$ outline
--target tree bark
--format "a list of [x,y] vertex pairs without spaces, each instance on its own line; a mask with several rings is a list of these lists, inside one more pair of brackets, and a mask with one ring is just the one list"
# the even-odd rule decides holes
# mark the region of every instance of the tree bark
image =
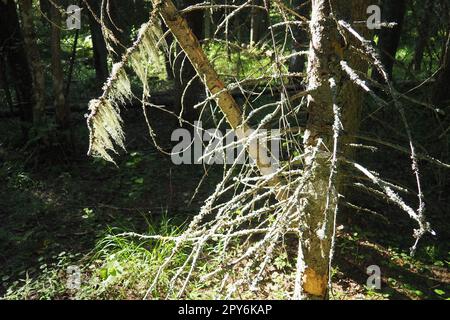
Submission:
[[7,68],[6,57],[1,56],[0,61],[0,86],[4,91],[6,101],[11,113],[14,113],[13,102],[10,87],[9,80],[6,68]]
[[[269,21],[269,16],[267,11],[256,8],[251,8],[250,37],[250,44],[251,46],[257,43],[262,37],[267,30]],[[253,0],[252,4],[259,6],[264,6],[264,0]]]
[[[310,195],[301,202],[304,220],[302,224],[303,231],[302,244],[306,266],[303,280],[303,290],[310,298],[325,298],[327,294],[331,247],[334,231],[333,226],[335,210],[338,203],[339,179],[328,188],[331,169],[330,161],[333,142],[334,102],[357,113],[361,106],[362,95],[357,94],[358,88],[346,78],[338,61],[347,59],[349,64],[361,71],[367,70],[367,65],[358,60],[353,61],[338,31],[336,23],[331,14],[331,6],[335,9],[334,16],[346,18],[352,15],[352,5],[356,7],[354,14],[355,18],[362,15],[367,8],[365,0],[312,0],[311,31],[312,35],[308,68],[308,87],[315,90],[308,97],[308,110],[309,118],[304,137],[306,170],[312,173],[306,184],[305,194]],[[213,68],[202,50],[198,40],[189,28],[186,21],[179,15],[171,0],[160,2],[158,11],[211,93],[217,97],[217,102],[231,127],[235,130],[240,139],[244,139],[250,127],[242,122],[242,113],[239,107]],[[273,174],[275,170],[265,156],[266,149],[251,145],[248,151],[251,158],[255,160],[262,175]],[[349,125],[349,130],[356,130],[358,124],[348,120],[343,126]],[[336,87],[332,86],[330,79],[334,80]],[[325,224],[324,232],[319,232]],[[326,199],[329,193],[331,199]]]
[[449,31],[446,44],[443,50],[442,58],[441,69],[437,78],[433,92],[433,98],[432,100],[434,104],[439,105],[443,105],[450,102],[450,92],[449,88],[450,70],[450,33]]
[[143,0],[123,1],[125,0],[109,0],[109,3],[105,2],[104,15],[106,25],[113,33],[116,38],[119,42],[119,44],[111,43],[112,47],[114,48],[116,60],[120,60],[126,49],[132,45],[133,40],[130,36],[133,27],[137,29],[148,20],[147,10],[145,8],[145,4]]
[[41,123],[44,116],[45,108],[45,88],[44,65],[41,59],[37,42],[37,37],[33,20],[32,0],[20,0],[19,5],[21,13],[23,26],[25,45],[29,63],[31,67],[33,82],[33,121],[35,125],[39,125]]
[[[89,11],[87,12],[88,16],[89,24],[93,49],[93,62],[96,74],[96,80],[101,83],[105,82],[109,74],[108,67],[107,58],[107,54],[108,54],[104,38],[102,32],[100,24],[96,20],[92,13]],[[94,0],[89,2],[89,5],[94,14],[98,17],[100,17],[100,0]]]
[[[333,131],[334,115],[334,104],[343,109],[341,121],[346,133],[350,135],[358,129],[360,111],[362,103],[362,95],[356,85],[351,82],[343,72],[340,66],[340,61],[344,60],[355,70],[367,72],[367,66],[361,59],[353,58],[339,33],[335,21],[331,16],[332,10],[335,17],[348,21],[352,16],[355,21],[364,16],[368,2],[359,0],[350,1],[346,0],[312,0],[312,9],[310,27],[311,39],[307,73],[308,77],[308,89],[316,89],[308,97],[308,119],[304,136],[305,156],[305,171],[311,174],[306,184],[305,194],[310,195],[302,201],[304,219],[302,226],[304,230],[301,241],[306,266],[303,279],[303,290],[309,299],[323,299],[327,297],[332,240],[334,236],[334,221],[338,203],[338,194],[342,192],[339,176],[335,176],[330,184],[332,165],[332,151],[334,147]],[[339,154],[347,150],[342,149],[343,143],[342,138],[337,146]]]
[[429,0],[425,1],[424,11],[421,17],[420,23],[417,29],[419,36],[416,43],[413,62],[414,70],[417,71],[421,71],[422,64],[424,52],[428,41],[433,10],[433,1]]
[[[379,33],[379,39],[378,46],[380,53],[380,58],[386,70],[389,77],[392,78],[393,68],[395,61],[396,54],[400,41],[407,4],[407,0],[384,0],[382,10],[382,21],[387,22],[394,22],[398,24],[392,28],[382,28]],[[384,79],[375,69],[373,78],[377,81],[384,83]]]
[[19,108],[20,118],[22,122],[22,129],[25,136],[27,135],[28,129],[31,125],[33,120],[33,114],[32,103],[33,99],[31,89],[33,84],[31,72],[24,47],[24,42],[23,35],[21,30],[15,2],[12,0],[0,1],[0,47],[2,51],[2,55],[6,57],[9,68],[11,72],[11,77],[15,91],[17,101]]
[[[56,114],[56,121],[59,127],[64,130],[69,128],[70,120],[70,110],[65,100],[64,91],[64,77],[63,72],[60,42],[61,40],[61,14],[58,8],[51,4],[51,18],[52,22],[51,27],[51,63],[52,79],[54,103]],[[55,5],[59,5],[60,1],[54,1]]]
[[[305,28],[307,27],[302,27],[295,25],[292,28],[293,32],[292,47],[291,53],[295,54],[302,51],[306,51],[308,49],[309,39],[309,35]],[[295,55],[290,59],[289,64],[289,71],[298,73],[304,71],[306,60],[306,55]],[[293,0],[292,3],[293,9],[299,14],[306,18],[309,14],[310,6],[305,5],[306,0]],[[300,19],[296,19],[297,21]]]

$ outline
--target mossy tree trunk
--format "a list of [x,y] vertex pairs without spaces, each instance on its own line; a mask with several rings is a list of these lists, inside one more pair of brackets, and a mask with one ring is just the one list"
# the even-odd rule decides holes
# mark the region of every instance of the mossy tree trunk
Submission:
[[[307,73],[308,77],[308,89],[317,88],[314,92],[308,96],[308,120],[304,136],[306,170],[310,172],[310,177],[307,181],[305,194],[309,195],[304,199],[302,204],[304,221],[302,225],[303,231],[302,244],[305,266],[303,281],[303,290],[307,297],[313,299],[323,299],[327,297],[328,290],[332,242],[335,233],[334,222],[339,200],[338,196],[341,192],[339,170],[332,176],[333,165],[338,163],[332,161],[334,146],[334,136],[335,111],[336,106],[341,109],[341,121],[346,134],[350,136],[358,129],[360,111],[362,103],[362,95],[356,85],[344,74],[340,65],[340,61],[346,61],[348,65],[358,71],[367,72],[367,65],[361,60],[350,55],[344,40],[338,31],[336,21],[332,18],[348,20],[360,20],[366,12],[367,6],[367,1],[330,0],[313,0],[310,27],[311,39]],[[345,136],[336,147],[339,155],[351,151],[343,145],[351,139]]]
[[19,110],[22,130],[24,138],[28,138],[28,133],[33,121],[33,113],[32,109],[33,101],[32,92],[30,89],[33,85],[31,71],[24,46],[24,39],[20,25],[15,2],[12,0],[0,1],[0,54],[6,58],[9,67],[12,83],[14,89]]
[[70,111],[66,103],[64,93],[64,79],[62,63],[61,38],[61,23],[62,17],[59,6],[61,4],[58,0],[51,4],[51,10],[50,8],[51,16],[51,66],[53,90],[53,96],[56,115],[56,121],[60,129],[64,130],[69,128],[70,118]]
[[40,54],[37,42],[37,36],[35,30],[33,14],[32,1],[30,0],[20,0],[19,4],[22,20],[24,35],[24,39],[28,60],[31,67],[33,82],[33,123],[38,126],[43,120],[45,109],[45,89],[44,66],[40,56]]

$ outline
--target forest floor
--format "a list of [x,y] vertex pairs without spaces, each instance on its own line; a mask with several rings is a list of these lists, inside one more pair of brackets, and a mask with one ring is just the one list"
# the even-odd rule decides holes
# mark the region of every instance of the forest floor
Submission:
[[[140,111],[129,110],[125,119],[127,138],[127,154],[116,155],[117,166],[86,156],[87,131],[81,114],[75,120],[78,124],[75,147],[67,153],[58,143],[53,143],[44,151],[39,144],[20,150],[13,148],[15,141],[0,138],[0,149],[0,296],[11,299],[25,298],[34,299],[69,299],[74,293],[65,287],[67,266],[90,263],[91,270],[88,277],[97,277],[97,285],[88,290],[82,298],[142,298],[140,294],[150,283],[135,270],[127,281],[114,284],[115,291],[104,289],[123,271],[124,265],[136,264],[135,257],[146,256],[139,244],[129,250],[137,254],[124,254],[124,243],[113,235],[126,231],[148,233],[163,222],[172,230],[191,218],[221,176],[220,170],[210,170],[196,197],[190,201],[195,189],[205,173],[203,166],[174,166],[170,159],[153,148]],[[439,237],[427,236],[421,241],[415,257],[409,256],[409,248],[413,243],[412,231],[414,226],[403,213],[383,202],[360,196],[362,204],[369,203],[372,210],[380,213],[372,215],[364,211],[347,208],[341,210],[338,225],[342,225],[338,234],[333,271],[333,299],[450,299],[450,275],[449,220],[445,219],[446,201],[435,204],[436,210],[432,208],[429,218]],[[366,288],[367,268],[372,265],[377,265],[381,268],[382,286],[379,291]],[[165,148],[170,148],[169,129],[159,114],[151,119]],[[11,137],[11,131],[17,131],[17,122],[2,119],[0,137]],[[391,166],[395,174],[404,174],[398,168]]]

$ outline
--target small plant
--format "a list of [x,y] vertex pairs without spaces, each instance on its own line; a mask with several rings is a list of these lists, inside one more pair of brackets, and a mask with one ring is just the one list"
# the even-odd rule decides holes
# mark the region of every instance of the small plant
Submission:
[[83,213],[82,218],[85,219],[89,219],[94,217],[94,211],[92,209],[88,208],[83,208]]

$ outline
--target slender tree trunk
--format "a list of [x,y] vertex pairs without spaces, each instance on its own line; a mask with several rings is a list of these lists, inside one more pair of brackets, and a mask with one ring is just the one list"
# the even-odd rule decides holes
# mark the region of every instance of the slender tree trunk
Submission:
[[[182,118],[190,122],[195,121],[198,117],[198,113],[194,106],[201,100],[200,97],[204,92],[204,86],[198,76],[195,80],[191,81],[197,74],[192,64],[178,44],[177,49],[177,54],[174,66],[175,74],[175,112],[178,114],[182,114]],[[185,17],[192,31],[198,39],[203,39],[203,24],[204,20],[202,11],[197,10],[192,12],[187,13]],[[180,2],[180,8],[183,8],[202,2],[198,0],[185,0]]]
[[[295,25],[291,27],[293,31],[292,47],[291,54],[295,54],[299,52],[308,50],[309,39],[309,35],[304,26],[300,27],[300,26]],[[305,67],[306,60],[306,55],[295,55],[290,59],[289,64],[289,72],[303,72]],[[292,3],[293,9],[299,14],[307,18],[310,10],[310,6],[306,4],[306,0],[293,0]],[[302,20],[296,19],[298,21]]]
[[441,70],[438,76],[433,92],[433,97],[432,102],[437,105],[442,105],[446,103],[450,103],[450,92],[449,88],[450,70],[450,31],[448,37],[445,48],[444,48],[442,57]]
[[[314,92],[308,96],[308,120],[304,136],[305,154],[305,171],[310,172],[311,176],[307,181],[305,193],[309,195],[302,204],[303,208],[304,220],[302,224],[304,231],[301,240],[306,268],[304,273],[303,284],[303,289],[309,299],[323,299],[327,297],[332,240],[335,232],[334,227],[334,221],[338,203],[338,195],[341,191],[339,176],[333,178],[331,186],[329,182],[331,175],[334,144],[333,137],[334,132],[332,126],[335,121],[335,105],[344,110],[340,119],[347,134],[351,134],[358,129],[358,116],[361,107],[362,97],[357,88],[342,71],[339,61],[344,60],[353,68],[359,71],[367,72],[367,65],[358,59],[352,59],[352,55],[348,52],[334,20],[331,16],[332,11],[337,18],[349,21],[352,16],[355,21],[364,16],[367,8],[367,1],[356,0],[352,1],[344,0],[312,0],[312,8],[310,28],[312,38],[311,39],[308,67],[308,89],[317,88]],[[338,153],[345,151],[342,140],[338,146]]]
[[[310,53],[308,64],[308,89],[317,88],[316,92],[308,97],[308,120],[304,136],[306,169],[311,171],[312,178],[308,183],[306,191],[309,196],[304,207],[305,230],[302,236],[304,240],[302,246],[306,268],[303,279],[303,289],[309,298],[325,298],[327,294],[332,230],[329,222],[334,220],[334,209],[337,205],[337,192],[334,185],[328,206],[327,207],[328,181],[330,174],[330,154],[329,150],[333,150],[332,137],[333,133],[331,125],[333,121],[333,93],[330,84],[330,78],[336,75],[338,66],[332,61],[335,54],[333,44],[338,42],[338,35],[335,26],[330,19],[331,10],[328,0],[312,0]],[[317,232],[321,229],[326,218],[326,232],[319,236]],[[315,147],[319,148],[317,156],[314,156]],[[334,5],[337,1],[331,1]]]
[[66,99],[66,104],[68,104],[70,100],[70,91],[72,80],[73,75],[73,71],[76,61],[76,57],[78,42],[80,30],[78,28],[75,32],[71,55],[69,63],[69,68],[67,74],[67,80],[66,87],[64,93],[64,95]]
[[[165,65],[167,80],[174,80],[175,78],[175,72],[173,66],[174,61],[176,54],[172,54],[173,52],[172,48],[174,41],[172,34],[169,32],[166,37],[166,42],[169,49],[169,52],[165,52]],[[162,26],[162,30],[165,35],[168,30],[167,26],[164,23]]]
[[[64,91],[64,77],[63,72],[60,42],[61,40],[61,14],[58,8],[53,5],[51,7],[51,18],[52,22],[51,33],[51,65],[53,88],[54,103],[56,114],[56,121],[60,128],[64,130],[69,128],[70,118],[70,110],[65,100]],[[57,6],[60,2],[54,1]]]
[[[363,101],[365,93],[353,82],[348,80],[348,75],[345,75],[345,80],[342,85],[341,92],[340,103],[342,106],[342,121],[344,128],[346,134],[342,136],[341,143],[342,141],[341,151],[347,158],[352,159],[355,148],[348,146],[355,141],[354,135],[358,132],[360,125]],[[342,12],[344,19],[356,21],[363,21],[367,19],[367,7],[371,4],[371,0],[352,0],[347,8],[347,12]],[[344,51],[343,59],[348,63],[349,67],[363,74],[368,74],[369,66],[366,60],[362,59],[360,55],[356,54],[348,50]],[[372,39],[373,33],[363,24],[354,24],[354,29],[366,39]],[[349,44],[356,47],[360,45],[355,38],[349,37]],[[340,187],[342,194],[348,192]],[[339,0],[344,2],[347,0]]]
[[41,123],[44,116],[45,108],[45,89],[44,66],[40,56],[33,19],[33,15],[32,0],[20,0],[19,3],[22,19],[24,34],[25,45],[29,63],[31,67],[33,82],[33,96],[34,100],[33,111],[33,121],[36,126]]
[[33,120],[33,112],[32,103],[33,99],[31,90],[33,83],[31,73],[24,46],[24,41],[14,0],[7,0],[5,1],[0,1],[0,45],[7,60],[11,73],[11,77],[15,91],[19,108],[19,112],[22,123],[22,129],[25,136],[27,135],[28,129],[31,125]]
[[[109,74],[107,60],[107,54],[108,54],[104,38],[102,32],[100,24],[96,20],[91,12],[87,10],[88,17],[93,49],[93,61],[96,74],[96,80],[102,84],[107,78]],[[93,0],[89,2],[90,8],[97,17],[100,17],[100,0]]]
[[[385,67],[388,75],[391,79],[397,51],[400,41],[403,25],[404,17],[406,12],[407,2],[409,0],[384,0],[382,10],[382,20],[386,22],[397,22],[396,26],[392,28],[384,28],[380,29],[378,47],[380,51],[380,57],[381,61]],[[375,70],[373,79],[383,83],[384,81],[383,77]]]
[[46,17],[43,17],[42,21],[43,23],[47,23],[49,21],[46,19],[50,19],[50,17],[51,3],[47,0],[39,0],[39,5],[40,9],[42,12]]
[[9,80],[7,72],[7,66],[6,57],[4,57],[2,52],[0,51],[1,55],[0,56],[0,86],[4,91],[6,101],[12,115],[14,111],[13,104],[13,102],[10,87]]
[[419,36],[416,43],[413,62],[415,72],[421,70],[424,52],[429,39],[430,26],[433,12],[433,0],[426,0],[425,2],[424,11],[417,29]]
[[211,10],[205,10],[204,13],[204,35],[205,39],[211,39],[213,35],[212,24],[212,17]]
[[[257,8],[252,8],[251,10],[250,41],[250,45],[253,45],[257,43],[267,31],[269,20],[268,12]],[[259,6],[264,6],[264,0],[253,0],[252,4]]]

